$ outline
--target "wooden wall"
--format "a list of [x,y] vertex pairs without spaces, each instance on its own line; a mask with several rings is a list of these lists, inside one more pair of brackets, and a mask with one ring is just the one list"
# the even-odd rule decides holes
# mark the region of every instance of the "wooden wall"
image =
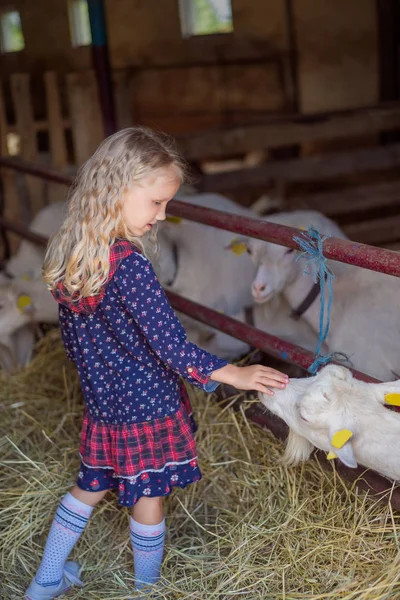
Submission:
[[294,5],[297,43],[299,55],[298,60],[298,71],[300,95],[300,105],[302,112],[324,111],[351,108],[377,103],[379,86],[377,25],[376,4],[374,0],[295,0]]
[[[105,0],[111,60],[114,71],[129,70],[130,112],[134,120],[178,133],[215,126],[251,122],[272,113],[290,111],[293,105],[290,85],[289,46],[286,0],[232,0],[234,34],[185,39],[181,36],[177,0]],[[295,36],[298,54],[298,71],[300,111],[311,112],[374,104],[378,96],[378,79],[375,0],[292,0]],[[11,5],[20,11],[26,44],[25,50],[19,53],[2,56],[2,77],[7,80],[11,73],[22,72],[37,75],[49,70],[55,70],[60,74],[89,68],[91,64],[90,47],[71,48],[66,0],[15,0]],[[44,93],[33,77],[35,112],[40,119],[44,98]],[[10,0],[0,0],[0,7],[10,7]]]

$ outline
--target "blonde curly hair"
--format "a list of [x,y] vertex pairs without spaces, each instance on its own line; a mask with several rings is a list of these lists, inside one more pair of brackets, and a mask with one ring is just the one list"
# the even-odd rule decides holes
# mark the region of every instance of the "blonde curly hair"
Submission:
[[142,178],[147,176],[157,169],[174,165],[183,181],[186,174],[186,166],[176,149],[172,140],[168,135],[157,133],[145,127],[133,127],[119,131],[103,141],[91,158],[81,166],[68,194],[69,203],[67,215],[62,226],[51,238],[48,245],[43,266],[43,277],[48,289],[53,290],[61,280],[67,293],[76,298],[96,295],[107,281],[109,273],[109,255],[110,247],[117,238],[124,238],[136,244],[148,255],[156,248],[156,239],[154,234],[142,239],[136,237],[130,232],[121,215],[123,193]]

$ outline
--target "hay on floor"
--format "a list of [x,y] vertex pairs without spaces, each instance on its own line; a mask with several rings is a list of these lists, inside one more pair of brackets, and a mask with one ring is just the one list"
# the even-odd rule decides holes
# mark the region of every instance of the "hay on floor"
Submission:
[[[184,490],[177,490],[167,501],[167,534],[162,586],[157,587],[157,598],[302,600],[396,599],[400,597],[399,515],[342,481],[334,472],[326,472],[313,460],[302,467],[287,469],[279,464],[283,447],[272,436],[248,422],[243,414],[224,409],[201,392],[193,389],[192,398],[199,427],[198,448],[204,480]],[[83,405],[74,368],[66,359],[57,331],[52,331],[40,342],[36,358],[28,369],[10,378],[2,376],[0,381],[1,463],[0,538],[1,600],[20,599],[39,563],[45,539],[58,501],[74,482],[78,466],[77,445]],[[128,531],[128,511],[117,507],[115,496],[111,492],[94,513],[90,523],[73,553],[84,566],[85,588],[74,590],[68,597],[72,599],[99,600],[129,598],[133,583],[132,560]]]

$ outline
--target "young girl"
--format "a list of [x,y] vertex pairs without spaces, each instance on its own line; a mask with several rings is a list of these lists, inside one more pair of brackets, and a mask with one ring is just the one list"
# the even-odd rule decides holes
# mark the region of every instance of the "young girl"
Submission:
[[179,377],[208,392],[214,391],[221,381],[242,390],[256,390],[271,394],[269,387],[285,387],[288,377],[277,371],[263,366],[235,367],[190,343],[157,278],[148,257],[155,255],[157,222],[165,219],[167,205],[183,182],[185,167],[169,139],[144,128],[124,129],[105,140],[94,154],[81,168],[71,189],[69,208],[64,224],[49,243],[44,264],[44,280],[60,305],[59,312],[62,336],[67,355],[77,366],[85,402],[85,411],[80,443],[81,464],[76,484],[61,501],[50,530],[41,564],[25,595],[28,600],[46,600],[62,595],[72,584],[81,585],[78,563],[66,560],[85,527],[93,509],[111,488],[117,490],[119,504],[132,508],[130,531],[133,550],[136,590],[155,582],[159,579],[164,542],[163,500],[175,486],[185,487],[201,478],[193,435],[195,429],[187,396]]

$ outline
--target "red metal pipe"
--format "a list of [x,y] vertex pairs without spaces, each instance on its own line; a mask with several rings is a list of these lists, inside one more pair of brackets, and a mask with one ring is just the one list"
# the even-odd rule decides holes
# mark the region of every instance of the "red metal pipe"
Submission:
[[[171,214],[233,232],[248,237],[252,237],[292,248],[299,249],[298,244],[293,241],[293,236],[298,236],[304,233],[295,228],[256,219],[226,213],[212,209],[197,206],[179,201],[172,200],[168,208]],[[400,254],[394,251],[332,237],[326,240],[323,246],[324,254],[327,258],[391,275],[400,277]]]
[[31,231],[26,227],[17,223],[14,223],[0,216],[0,225],[6,229],[12,231],[21,237],[43,247],[47,247],[48,239],[42,236]]
[[[299,230],[295,228],[232,214],[226,213],[219,210],[197,206],[176,200],[171,201],[168,212],[173,215],[229,231],[241,235],[271,242],[292,248],[298,249],[299,247],[293,240],[293,236],[299,236]],[[400,277],[400,254],[386,249],[332,237],[327,239],[324,243],[324,254],[328,258],[366,269]],[[72,184],[73,178],[67,175],[63,175],[54,170],[43,167],[38,167],[27,162],[12,158],[0,157],[0,166],[6,167],[68,185]]]
[[[298,245],[293,240],[293,236],[299,236],[299,230],[294,228],[269,222],[227,213],[213,209],[206,208],[179,201],[173,200],[168,206],[170,214],[230,231],[243,236],[252,237],[297,249]],[[378,272],[400,277],[400,254],[393,251],[364,244],[332,237],[325,241],[323,246],[325,257]],[[54,170],[29,164],[18,159],[0,157],[0,165],[64,184],[69,185],[74,181],[72,177],[63,175]]]
[[67,175],[65,175],[54,169],[36,165],[22,159],[18,159],[4,156],[0,156],[0,166],[12,169],[20,172],[29,174],[49,181],[53,181],[57,183],[63,184],[68,186],[72,184],[74,177]]

